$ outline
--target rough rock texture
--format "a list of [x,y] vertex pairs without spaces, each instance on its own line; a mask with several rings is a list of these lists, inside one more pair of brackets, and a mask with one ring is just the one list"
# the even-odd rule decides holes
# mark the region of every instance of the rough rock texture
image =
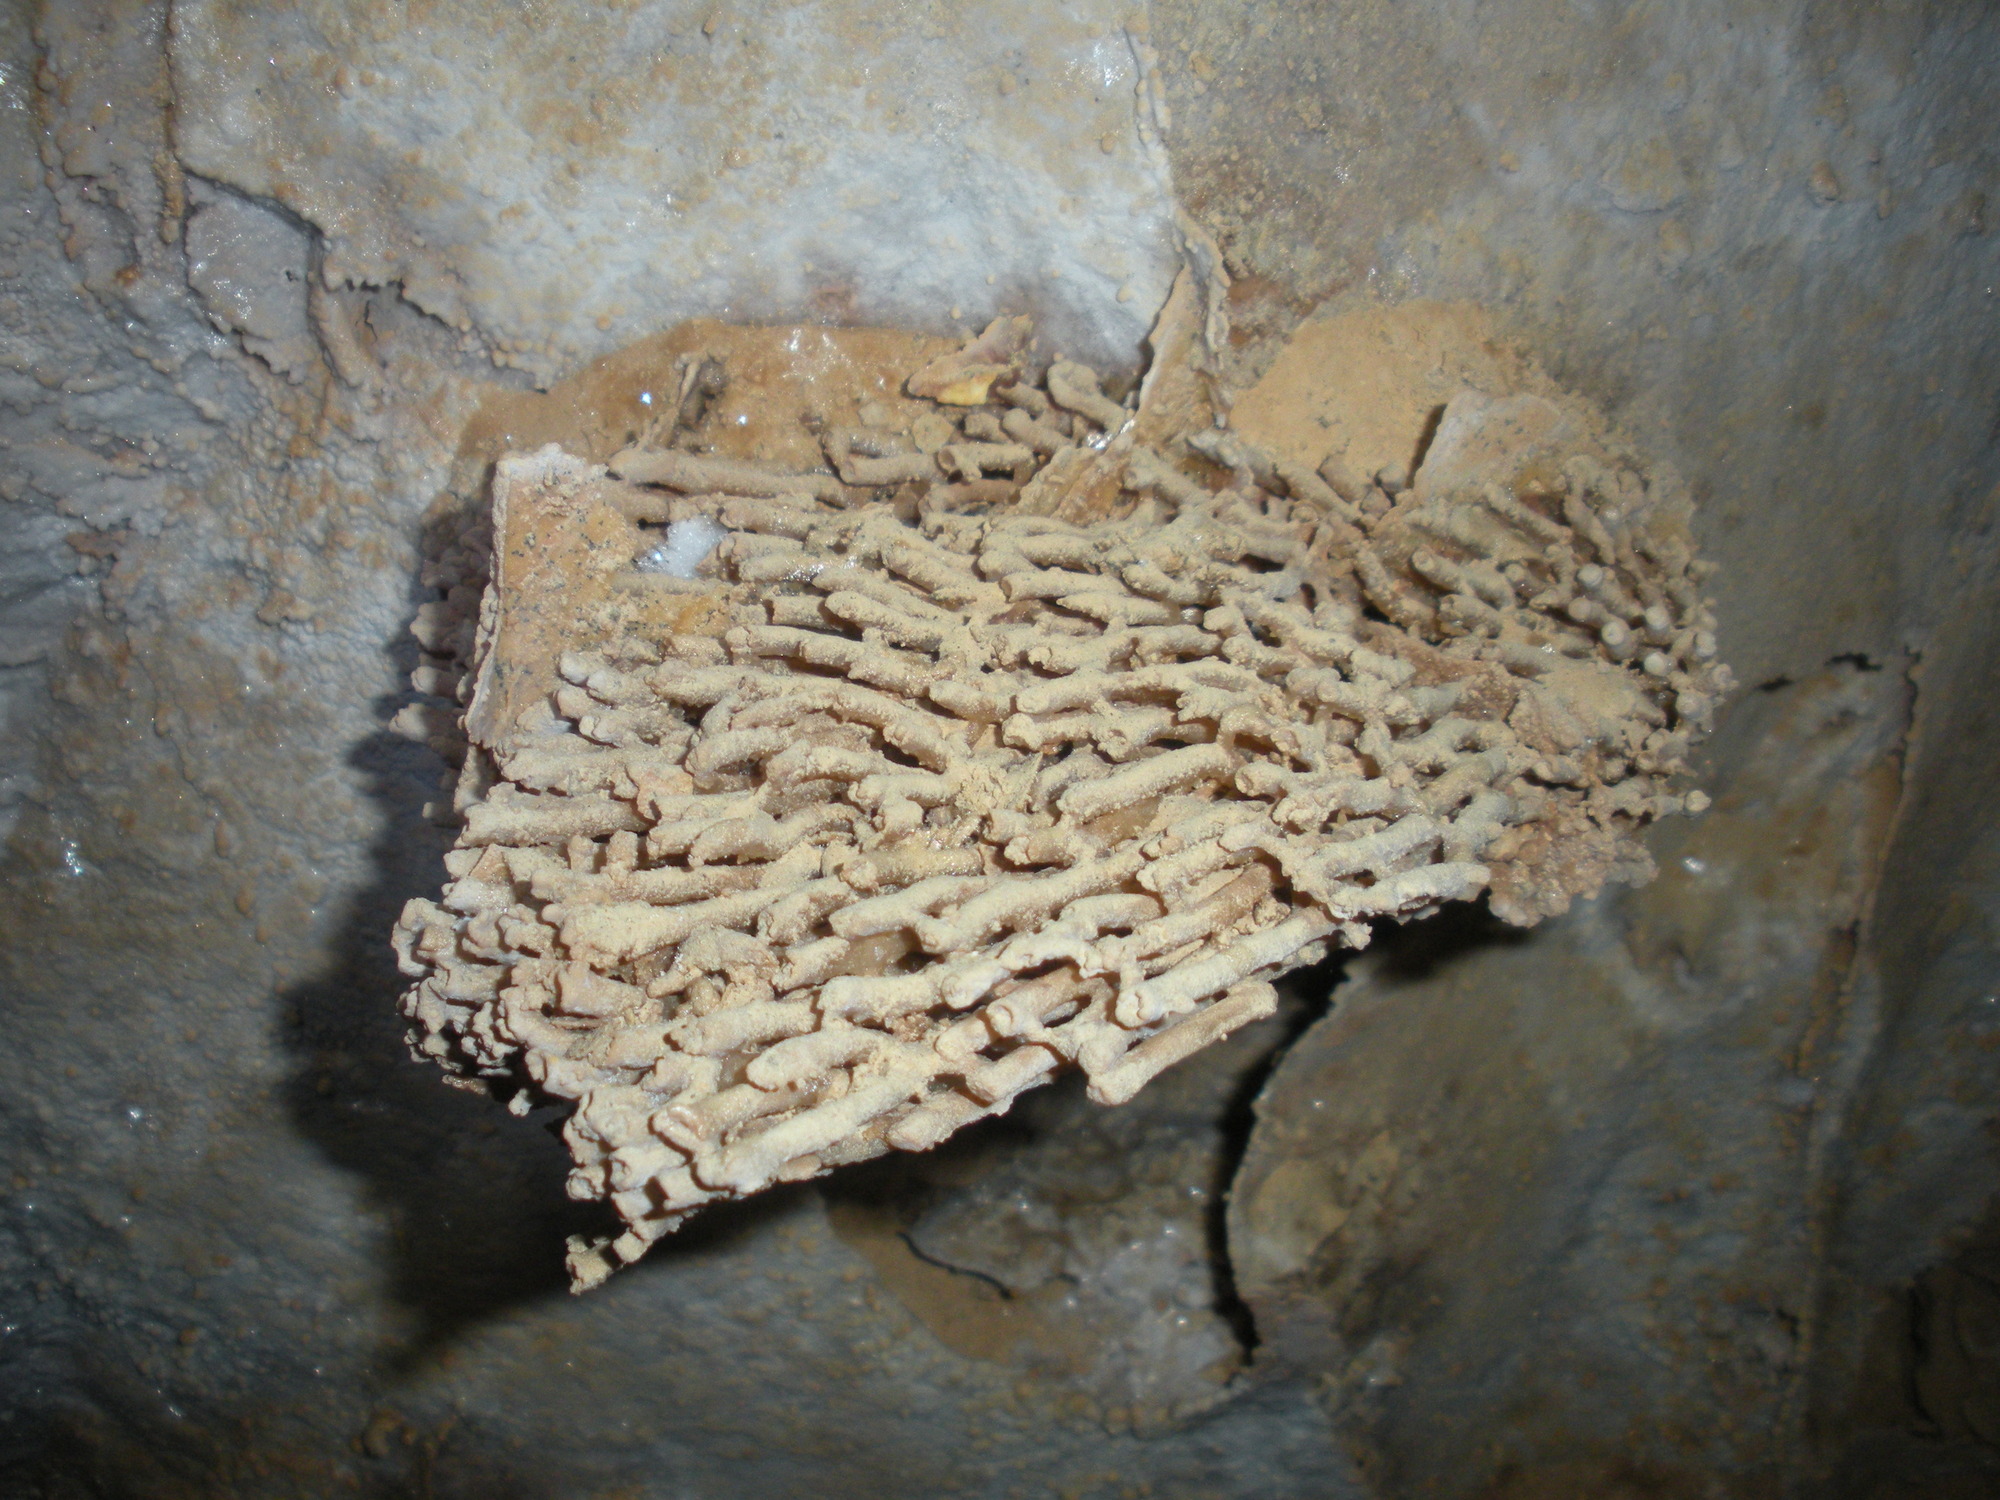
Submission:
[[[6,844],[0,1270],[0,1457],[9,1489],[67,1495],[769,1495],[1388,1496],[1422,1473],[1451,1495],[1990,1495],[1991,1296],[1994,1048],[1993,630],[1996,167],[1987,98],[2000,40],[1990,6],[1761,3],[1188,5],[1155,0],[1150,23],[1093,9],[867,7],[900,41],[788,52],[758,91],[736,88],[748,6],[470,8],[354,4],[298,12],[110,0],[0,6],[0,463]],[[1452,1240],[1399,1173],[1464,1182],[1463,1131],[1305,1164],[1409,1214],[1346,1329],[1389,1358],[1296,1376],[1254,1351],[1203,1399],[1199,1374],[1217,1329],[1274,1350],[1337,1319],[1325,1302],[1244,1317],[1214,1211],[1239,1155],[1260,1067],[1338,976],[1299,976],[1294,1004],[1105,1111],[1060,1082],[930,1154],[893,1157],[707,1213],[589,1299],[561,1294],[563,1239],[613,1226],[564,1198],[561,1142],[407,1062],[383,937],[410,896],[435,892],[446,837],[423,817],[446,762],[399,735],[424,534],[481,496],[498,453],[555,442],[597,464],[641,434],[674,360],[588,358],[691,316],[765,316],[930,328],[1033,311],[1069,352],[1130,369],[1172,263],[1173,185],[1217,235],[1230,276],[1230,386],[1256,382],[1293,324],[1320,309],[1334,352],[1414,307],[1428,333],[1389,334],[1403,417],[1353,430],[1408,467],[1445,370],[1499,396],[1513,344],[1687,478],[1742,692],[1722,714],[1700,780],[1734,811],[1651,835],[1661,880],[1518,934],[1432,921],[1367,975],[1368,1015],[1458,1082],[1442,1120],[1544,1120],[1549,1147],[1498,1158],[1497,1224],[1468,1232],[1514,1269],[1460,1301],[1414,1250]],[[239,238],[251,302],[210,301],[189,284],[188,219],[227,198],[280,227]],[[782,285],[749,262],[770,223],[809,198],[837,203],[853,254]],[[596,121],[699,97],[705,66],[730,102],[658,143],[593,176]],[[725,263],[663,252],[645,297],[604,290],[647,252],[634,224],[668,190]],[[761,98],[796,106],[822,156],[741,218],[727,191],[776,159]],[[1009,155],[959,252],[920,238],[968,150]],[[601,66],[627,27],[714,49],[683,73]],[[1810,817],[1731,791],[1761,764],[1834,789]],[[527,198],[560,277],[508,290],[535,251],[485,221]],[[323,276],[358,204],[387,206],[362,279]],[[1083,284],[1129,347],[1100,357],[1050,299]],[[244,342],[295,328],[300,303],[318,360],[296,383]],[[457,93],[530,105],[491,179],[457,169],[508,123]],[[1358,412],[1386,362],[1335,358],[1308,373]],[[1856,786],[1889,805],[1879,879],[1854,857]],[[1630,969],[1611,944],[1637,910],[1659,941]],[[1826,780],[1811,747],[1881,737]],[[1039,102],[1107,91],[1105,125]],[[1478,1022],[1499,1056],[1472,1060],[1452,1028]],[[1734,830],[1729,874],[1690,844]],[[1135,1425],[1130,1409],[1171,1368],[1174,1389]],[[1106,267],[1091,236],[1146,254]]]
[[[1949,828],[1936,811],[1997,763],[1987,710],[1997,468],[1990,440],[1995,336],[1962,324],[1995,282],[1995,142],[1972,103],[1996,52],[1991,16],[1953,7],[1502,7],[1311,6],[1287,23],[1170,2],[1155,9],[1179,140],[1176,181],[1222,244],[1246,376],[1283,365],[1275,337],[1312,315],[1288,348],[1324,355],[1277,405],[1314,408],[1337,427],[1390,355],[1413,394],[1446,368],[1485,389],[1505,374],[1480,342],[1438,338],[1465,298],[1689,478],[1713,556],[1725,651],[1750,684],[1709,753],[1703,781],[1742,810],[1655,841],[1665,877],[1645,891],[1543,926],[1523,945],[1475,929],[1371,971],[1317,1059],[1369,1073],[1352,1095],[1300,1083],[1259,1127],[1304,1185],[1293,1293],[1322,1290],[1258,1324],[1275,1345],[1299,1336],[1348,1370],[1329,1406],[1397,1489],[1476,1493],[1989,1493],[2000,1451],[1973,1436],[1972,1369],[1994,1378],[1990,1345],[1968,1320],[1945,1342],[1928,1294],[1954,1302],[1990,1260],[1996,1172],[1986,1121],[1999,1088],[1987,1018],[1993,968],[1992,825],[1967,802]],[[1385,1111],[1390,1055],[1430,1063],[1444,1052],[1448,1086]],[[1481,1173],[1511,1183],[1470,1230],[1448,1187]],[[1497,1154],[1440,1163],[1422,1108]],[[1329,434],[1365,448],[1408,446],[1420,419]],[[1314,1109],[1326,1133],[1315,1149],[1275,1117],[1296,1104]],[[1796,803],[1751,791],[1780,776],[1825,789]],[[1440,1435],[1440,1411],[1491,1440],[1483,1450]],[[1441,1050],[1445,1015],[1472,1034]],[[1726,860],[1705,845],[1737,826]]]
[[[1565,0],[1487,7],[1441,0],[1413,14],[1391,0],[1266,12],[1161,0],[1152,33],[1169,66],[1177,189],[1222,245],[1242,361],[1255,374],[1285,333],[1325,300],[1466,299],[1492,308],[1502,329],[1537,350],[1549,375],[1601,405],[1648,452],[1677,465],[1710,511],[1706,536],[1742,549],[1717,583],[1719,607],[1744,644],[1731,658],[1749,682],[1809,673],[1844,651],[1882,658],[1905,643],[1907,610],[1922,615],[1958,536],[1981,523],[1990,486],[1964,466],[1989,440],[1991,333],[1964,327],[1993,284],[1999,146],[1975,104],[1992,57],[1991,16],[1962,6],[1602,5],[1581,13]],[[1913,494],[1924,495],[1930,523],[1906,524]]]
[[[1829,1143],[1813,1117],[1853,1084],[1852,1030],[1871,1002],[1846,990],[1845,958],[1881,867],[1896,816],[1914,690],[1904,674],[1846,664],[1750,699],[1731,715],[1719,750],[1741,768],[1703,819],[1662,832],[1660,880],[1513,944],[1463,925],[1454,957],[1431,963],[1398,933],[1339,986],[1334,1012],[1287,1053],[1257,1105],[1260,1121],[1230,1196],[1231,1263],[1274,1366],[1333,1371],[1345,1420],[1394,1493],[1420,1493],[1487,1464],[1476,1435],[1505,1423],[1522,1470],[1564,1464],[1584,1492],[1642,1482],[1685,1493],[1716,1473],[1764,1487],[1782,1481],[1773,1448],[1799,1441],[1796,1381],[1816,1335],[1795,1310],[1809,1304],[1824,1227],[1815,1222]],[[1536,1358],[1523,1362],[1510,1332],[1534,1322]],[[1463,1422],[1442,1431],[1432,1414],[1447,1402]],[[1717,1044],[1744,1033],[1769,1040],[1756,1050]],[[1618,1413],[1648,1411],[1642,1430],[1621,1429]],[[1564,1170],[1602,1154],[1595,1178]]]
[[175,148],[186,171],[311,223],[319,236],[316,276],[326,289],[391,285],[456,332],[481,334],[503,361],[548,384],[580,363],[699,310],[754,321],[811,311],[841,322],[899,321],[945,329],[999,300],[1027,305],[1086,357],[1127,368],[1173,273],[1173,220],[1163,145],[1140,99],[1144,22],[1106,0],[980,13],[938,0],[888,6],[865,0],[759,0],[722,6],[667,3],[548,14],[453,2],[411,20],[400,5],[335,1],[274,11],[199,0],[174,7],[173,81],[180,104]]

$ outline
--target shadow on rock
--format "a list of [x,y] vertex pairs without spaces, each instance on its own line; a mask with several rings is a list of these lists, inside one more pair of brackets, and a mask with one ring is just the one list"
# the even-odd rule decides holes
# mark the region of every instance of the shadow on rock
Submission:
[[1486,949],[1517,947],[1532,940],[1533,929],[1512,926],[1494,915],[1484,897],[1476,901],[1453,903],[1423,919],[1406,924],[1377,924],[1372,943],[1385,977],[1404,982],[1430,978],[1449,965]]
[[[397,1000],[410,982],[397,970],[389,935],[406,900],[437,891],[451,835],[423,818],[423,803],[436,798],[441,762],[425,748],[388,733],[370,737],[352,754],[384,821],[372,853],[375,877],[358,896],[334,946],[331,970],[282,994],[283,1039],[295,1063],[288,1085],[288,1105],[300,1132],[332,1162],[362,1178],[389,1231],[382,1247],[390,1297],[416,1320],[390,1364],[399,1373],[419,1367],[476,1324],[528,1301],[567,1294],[564,1243],[569,1235],[599,1236],[617,1226],[604,1204],[571,1202],[563,1187],[571,1163],[558,1133],[569,1106],[535,1108],[525,1119],[512,1115],[484,1092],[449,1087],[438,1069],[409,1055]],[[657,1268],[723,1247],[783,1210],[796,1194],[777,1191],[746,1203],[713,1207],[649,1256],[644,1267]]]
[[365,1179],[371,1197],[386,1217],[390,1296],[416,1316],[417,1326],[395,1363],[401,1368],[420,1362],[469,1325],[522,1301],[563,1293],[565,1236],[601,1232],[606,1219],[600,1206],[573,1204],[563,1192],[569,1159],[556,1133],[561,1115],[546,1108],[516,1119],[483,1094],[447,1088],[437,1070],[410,1058],[396,1001],[406,985],[390,949],[390,931],[406,899],[437,889],[449,836],[423,818],[423,804],[435,797],[440,760],[425,748],[387,733],[370,737],[352,754],[383,819],[373,852],[374,878],[358,896],[334,945],[331,971],[284,992],[284,1042],[295,1060],[287,1101],[299,1129],[329,1160]]

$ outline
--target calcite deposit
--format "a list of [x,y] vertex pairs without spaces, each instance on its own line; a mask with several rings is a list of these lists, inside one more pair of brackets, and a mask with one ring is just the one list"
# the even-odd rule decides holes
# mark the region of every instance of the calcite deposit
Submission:
[[609,1200],[626,1227],[614,1240],[571,1245],[574,1284],[587,1288],[704,1206],[896,1149],[923,1150],[1070,1067],[1102,1104],[1124,1102],[1163,1069],[1274,1008],[1273,980],[1370,931],[1484,893],[1500,917],[1526,925],[1613,880],[1646,876],[1640,829],[1705,801],[1678,781],[1727,681],[1678,500],[1583,417],[1541,397],[1461,397],[1446,407],[1414,478],[1308,468],[1253,448],[1230,431],[1181,338],[1156,338],[1156,367],[1136,397],[1120,402],[1082,365],[1039,361],[1019,320],[921,365],[874,425],[817,424],[824,467],[781,466],[714,451],[703,403],[728,385],[726,360],[690,358],[672,415],[603,466],[548,447],[500,462],[492,507],[432,569],[423,688],[453,702],[404,722],[465,754],[444,894],[410,903],[396,933],[416,1049],[463,1078],[571,1102],[572,1195]]

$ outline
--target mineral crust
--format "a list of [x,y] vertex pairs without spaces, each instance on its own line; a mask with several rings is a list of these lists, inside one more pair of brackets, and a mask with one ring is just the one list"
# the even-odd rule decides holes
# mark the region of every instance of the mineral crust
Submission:
[[[703,452],[698,433],[674,431],[594,466],[552,447],[503,459],[494,482],[493,551],[516,539],[524,572],[495,570],[477,527],[434,576],[447,594],[418,624],[434,654],[426,684],[466,704],[458,837],[441,899],[411,901],[396,931],[414,1047],[455,1074],[570,1102],[571,1194],[611,1202],[625,1232],[570,1251],[578,1290],[632,1261],[699,1207],[894,1150],[925,1150],[1065,1068],[1081,1069],[1099,1103],[1122,1103],[1163,1069],[1274,1008],[1273,980],[1394,920],[1486,893],[1497,915],[1526,925],[1615,879],[1645,879],[1644,824],[1706,802],[1676,785],[1727,681],[1679,506],[1638,467],[1538,397],[1454,401],[1411,485],[1289,464],[1242,443],[1188,384],[1154,372],[1135,411],[1067,360],[1030,377],[1026,327],[1007,323],[918,372],[909,389],[930,411],[913,429],[827,428],[825,470],[802,473]],[[719,534],[691,577],[647,569]]]

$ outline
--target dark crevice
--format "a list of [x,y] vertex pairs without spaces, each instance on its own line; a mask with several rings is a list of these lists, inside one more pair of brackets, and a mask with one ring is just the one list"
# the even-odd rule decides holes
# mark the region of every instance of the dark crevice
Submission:
[[929,1266],[985,1284],[1003,1300],[1014,1301],[1015,1293],[996,1277],[978,1270],[958,1265],[928,1253],[919,1245],[910,1230],[898,1230],[898,1237],[916,1259]]
[[1378,954],[1382,978],[1405,983],[1425,979],[1470,953],[1491,948],[1514,947],[1530,941],[1530,930],[1507,923],[1493,913],[1486,895],[1473,900],[1454,903],[1430,916],[1407,924],[1378,924],[1372,946]]
[[[1836,653],[1826,660],[1827,669],[1843,667],[1860,672],[1878,672],[1884,669],[1884,662],[1859,651]],[[1774,693],[1795,685],[1796,679],[1786,674],[1779,674],[1755,685],[1755,692]]]
[[1409,474],[1414,475],[1420,469],[1434,440],[1446,406],[1440,403],[1430,411],[1419,435],[1415,451],[1410,462]]
[[1227,1218],[1230,1190],[1247,1153],[1257,1123],[1256,1102],[1275,1071],[1300,1036],[1330,1011],[1332,993],[1345,975],[1349,954],[1338,953],[1310,968],[1297,971],[1280,981],[1281,999],[1278,1017],[1284,1029],[1259,1061],[1243,1073],[1224,1102],[1217,1123],[1220,1141],[1204,1225],[1214,1282],[1214,1309],[1230,1329],[1248,1362],[1261,1343],[1253,1312],[1237,1290],[1229,1249]]
[[[1353,954],[1339,951],[1313,967],[1300,970],[1280,981],[1282,1034],[1258,1063],[1241,1076],[1217,1120],[1222,1139],[1207,1225],[1217,1313],[1228,1323],[1247,1357],[1253,1357],[1261,1342],[1253,1311],[1237,1292],[1229,1251],[1227,1221],[1229,1191],[1246,1156],[1257,1124],[1256,1102],[1297,1040],[1332,1009],[1334,992],[1344,978]],[[1405,982],[1419,980],[1474,951],[1528,942],[1530,933],[1500,920],[1483,900],[1454,904],[1431,916],[1407,924],[1377,923],[1373,945],[1383,977]]]

